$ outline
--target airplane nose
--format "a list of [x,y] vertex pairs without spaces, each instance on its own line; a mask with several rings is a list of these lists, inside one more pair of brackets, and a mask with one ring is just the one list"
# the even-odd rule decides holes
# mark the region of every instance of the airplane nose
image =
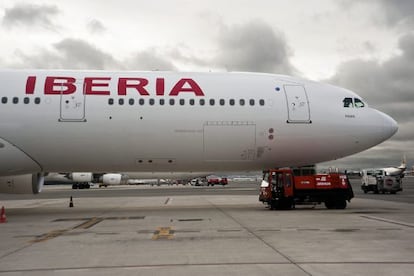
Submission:
[[391,117],[384,113],[381,113],[381,114],[383,118],[383,133],[384,139],[387,139],[393,136],[398,130],[398,125],[396,121]]

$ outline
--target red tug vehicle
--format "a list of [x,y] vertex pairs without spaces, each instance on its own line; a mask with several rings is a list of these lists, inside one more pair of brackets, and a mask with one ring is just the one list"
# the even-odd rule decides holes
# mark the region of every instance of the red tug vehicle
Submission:
[[313,171],[293,170],[289,168],[283,169],[274,169],[263,172],[263,178],[260,190],[259,200],[270,207],[270,209],[291,209],[300,204],[319,204],[324,203],[327,209],[345,209],[348,203],[355,196],[346,174],[339,173],[317,174]]

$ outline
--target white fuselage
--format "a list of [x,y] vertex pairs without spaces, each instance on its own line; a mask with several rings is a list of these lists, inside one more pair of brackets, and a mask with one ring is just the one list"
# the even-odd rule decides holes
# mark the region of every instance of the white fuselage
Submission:
[[103,172],[125,171],[132,172],[185,172],[255,170],[285,166],[300,166],[336,159],[362,151],[380,143],[393,135],[397,130],[397,125],[392,118],[370,107],[344,107],[344,98],[361,99],[358,95],[348,90],[332,86],[281,75],[240,73],[189,73],[153,72],[65,71],[0,71],[0,175],[14,175],[39,172],[67,172],[80,171]]

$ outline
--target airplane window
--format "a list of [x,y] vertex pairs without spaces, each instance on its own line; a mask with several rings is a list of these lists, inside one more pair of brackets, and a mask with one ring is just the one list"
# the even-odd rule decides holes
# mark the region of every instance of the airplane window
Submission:
[[165,104],[165,100],[164,99],[160,99],[159,102],[160,105],[164,105]]
[[149,99],[149,103],[150,105],[154,105],[155,104],[155,100],[153,99]]
[[141,98],[140,100],[139,98],[139,103],[140,105],[144,105],[145,104],[145,100]]
[[202,106],[206,105],[205,104],[205,100],[204,99],[200,99],[199,104]]
[[185,104],[185,100],[184,99],[180,99],[179,101],[180,105],[184,105]]
[[124,103],[124,98],[123,100],[122,98],[118,100],[119,105],[123,105]]
[[40,104],[41,101],[39,97],[36,97],[34,102],[36,103],[34,104]]
[[6,104],[8,99],[6,98],[8,97],[2,97],[2,103],[5,104]]
[[109,98],[108,100],[108,104],[111,105],[113,105],[114,101],[114,99],[113,98]]
[[225,105],[225,100],[224,99],[220,99],[220,104],[221,106]]
[[235,100],[234,99],[230,99],[229,102],[230,105],[233,106],[235,105]]
[[353,107],[353,99],[351,98],[344,98],[343,103],[344,103],[344,107],[349,108],[349,107]]
[[190,105],[194,105],[195,104],[195,100],[194,99],[190,99],[189,101]]
[[214,106],[215,104],[215,100],[214,99],[210,99],[209,102],[211,106]]
[[134,105],[134,101],[135,103],[134,99],[129,99],[129,103],[130,105]]
[[19,100],[18,97],[14,97],[13,99],[13,103],[16,104],[17,104]]
[[174,99],[170,99],[169,102],[170,105],[174,105],[175,104],[175,100]]
[[245,100],[244,99],[240,99],[239,103],[240,103],[241,106],[244,106],[245,104]]
[[29,104],[30,100],[28,97],[25,97],[24,100],[24,104]]
[[357,108],[361,108],[365,106],[365,105],[360,99],[356,98],[354,98],[355,103],[355,107]]
[[253,106],[255,105],[255,100],[254,99],[250,99],[249,102],[250,105]]
[[262,99],[260,99],[259,102],[260,105],[263,106],[265,105],[265,101]]

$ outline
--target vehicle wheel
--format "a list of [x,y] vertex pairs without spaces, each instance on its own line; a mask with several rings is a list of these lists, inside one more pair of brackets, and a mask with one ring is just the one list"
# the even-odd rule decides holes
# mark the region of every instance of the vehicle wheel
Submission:
[[364,189],[363,192],[366,194],[368,191]]
[[335,207],[335,201],[331,200],[326,201],[324,202],[327,209],[334,209]]
[[282,206],[280,207],[284,210],[291,210],[293,206],[293,200],[290,198],[283,200],[281,204]]
[[270,210],[275,210],[280,209],[280,202],[276,200],[272,200],[270,203]]
[[73,184],[72,187],[72,189],[78,189],[78,185],[77,184]]
[[396,194],[396,192],[394,191],[389,192],[392,194]]
[[346,209],[347,204],[346,200],[337,200],[335,203],[335,209]]
[[88,182],[85,186],[86,189],[89,189],[90,188],[90,184]]

